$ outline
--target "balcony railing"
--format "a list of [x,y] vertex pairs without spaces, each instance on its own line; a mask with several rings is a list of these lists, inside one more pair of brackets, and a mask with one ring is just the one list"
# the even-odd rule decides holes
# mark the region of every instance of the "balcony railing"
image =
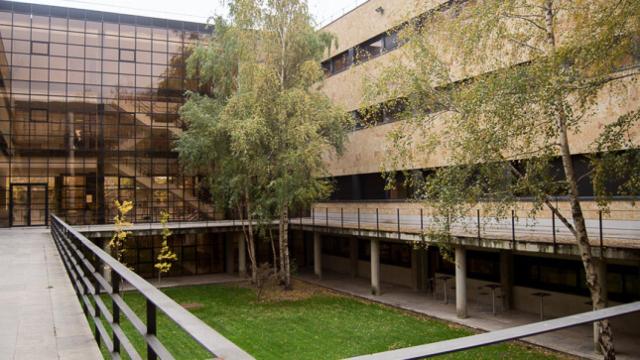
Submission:
[[[121,326],[122,315],[127,318],[137,333],[141,335],[147,348],[146,355],[147,359],[173,359],[172,355],[157,336],[157,314],[159,310],[214,356],[226,359],[253,359],[250,355],[199,319],[152,285],[112,257],[73,228],[56,216],[51,215],[51,233],[84,311],[93,324],[96,342],[103,345],[109,352],[112,358],[120,358],[123,349],[130,359],[143,359]],[[123,280],[139,292],[146,300],[146,323],[130,308],[121,295]],[[106,297],[112,302],[111,311],[105,302]],[[110,327],[110,332],[106,329],[105,324]]]
[[[309,216],[301,216],[291,220],[292,224],[348,230],[358,233],[368,232],[393,233],[400,239],[406,234],[421,235],[437,234],[447,233],[454,237],[503,240],[512,242],[514,247],[518,241],[539,242],[546,242],[554,245],[570,243],[574,243],[575,239],[567,227],[557,218],[553,212],[541,213],[535,218],[519,215],[515,209],[505,216],[497,219],[483,214],[477,209],[465,217],[449,222],[442,218],[431,215],[426,209],[415,207],[395,208],[391,206],[379,207],[357,207],[348,205],[343,207],[330,207],[314,206]],[[640,246],[640,208],[612,210],[606,213],[599,210],[584,210],[588,235],[592,245],[601,247],[614,246],[619,247]]]

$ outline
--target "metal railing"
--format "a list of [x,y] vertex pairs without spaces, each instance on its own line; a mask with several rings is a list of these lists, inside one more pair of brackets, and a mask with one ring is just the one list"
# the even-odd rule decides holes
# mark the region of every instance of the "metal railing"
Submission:
[[[123,349],[131,359],[142,359],[125,332],[121,326],[121,315],[125,316],[135,330],[144,340],[147,350],[147,359],[173,359],[173,357],[157,336],[157,315],[158,309],[214,356],[226,359],[254,359],[250,355],[199,319],[138,275],[112,257],[73,228],[56,216],[51,215],[51,233],[84,311],[93,324],[95,339],[98,345],[103,345],[109,352],[112,358],[119,358]],[[130,308],[121,295],[123,280],[139,292],[146,299],[146,323]],[[110,310],[103,299],[107,297],[111,300],[112,306]],[[111,330],[111,336],[104,325],[107,324]],[[110,282],[104,274],[110,272]]]
[[[376,207],[316,207],[312,208],[310,216],[303,216],[291,220],[292,224],[306,225],[347,230],[395,233],[399,239],[404,234],[423,234],[448,228],[448,232],[453,236],[482,239],[499,239],[511,241],[515,248],[517,241],[542,241],[551,243],[555,246],[561,243],[574,242],[573,234],[557,218],[553,212],[541,213],[537,218],[521,217],[513,210],[505,217],[499,219],[489,216],[483,216],[479,208],[472,214],[448,223],[441,218],[432,215],[422,208]],[[625,243],[640,241],[640,209],[611,210],[608,214],[598,210],[584,210],[588,233],[593,245],[605,247],[609,244],[623,247]]]
[[577,314],[555,319],[498,330],[470,336],[410,347],[350,358],[352,360],[388,360],[411,359],[419,359],[451,353],[527,337],[606,319],[640,311],[640,301],[621,305],[594,311]]

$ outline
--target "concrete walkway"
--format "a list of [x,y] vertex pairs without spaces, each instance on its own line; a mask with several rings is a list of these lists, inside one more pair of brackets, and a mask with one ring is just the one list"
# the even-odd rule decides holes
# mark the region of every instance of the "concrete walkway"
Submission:
[[[378,296],[371,295],[370,280],[361,278],[352,278],[347,275],[323,272],[323,279],[319,281],[315,275],[306,273],[298,275],[298,279],[354,296],[419,313],[432,317],[460,324],[483,331],[492,331],[539,321],[538,315],[519,311],[501,312],[494,316],[489,305],[469,303],[469,317],[465,319],[460,319],[456,317],[455,303],[444,304],[441,298],[434,299],[431,295],[414,291],[405,287],[383,284],[382,289],[382,295]],[[592,334],[592,325],[585,325],[522,339],[527,342],[580,357],[591,359],[602,359],[593,350]],[[615,342],[617,359],[638,359],[640,355],[640,342],[638,338],[618,332],[614,329]]]
[[42,228],[0,229],[0,359],[79,359],[103,359],[94,339],[88,324],[57,251],[48,229]]

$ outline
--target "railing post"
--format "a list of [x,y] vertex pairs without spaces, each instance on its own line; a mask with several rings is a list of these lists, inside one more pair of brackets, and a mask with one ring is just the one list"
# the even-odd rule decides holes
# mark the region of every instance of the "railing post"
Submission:
[[[155,336],[157,331],[156,314],[156,305],[148,299],[146,301],[146,316],[147,322],[146,326],[147,330],[146,335],[151,335]],[[147,348],[147,360],[157,360],[157,355],[151,346],[148,343]]]
[[557,241],[556,237],[555,218],[555,213],[552,209],[551,214],[552,212],[552,230],[553,248],[555,254],[557,251]]
[[423,209],[421,208],[420,208],[420,225],[421,233],[425,232],[424,231],[423,213]]
[[360,234],[360,230],[361,226],[360,221],[360,209],[358,206],[357,211],[357,222],[358,230],[358,234]]
[[603,246],[603,225],[602,214],[602,210],[599,210],[599,231],[600,251],[600,257],[603,258],[604,247]]
[[[100,320],[101,315],[100,314],[100,309],[97,301],[94,301],[94,325],[95,339],[99,348],[101,344],[101,334],[98,329],[98,325],[97,325]],[[100,296],[100,285],[94,274],[92,281],[94,289],[94,293],[96,296]],[[98,258],[95,254],[91,258],[96,274],[100,272],[100,267]],[[91,270],[87,268],[87,274],[91,274]]]
[[397,229],[398,239],[402,238],[401,237],[400,232],[400,211],[398,207],[397,209]]
[[[120,276],[117,272],[113,271],[111,273],[111,283],[114,296],[120,293]],[[112,295],[112,312],[113,324],[120,326],[120,309]],[[117,335],[115,331],[113,331],[112,340],[113,338],[113,352],[120,354],[120,340]]]
[[328,212],[328,208],[329,207],[325,208],[325,220],[326,226],[328,229],[329,225]]
[[380,209],[376,208],[376,230],[378,233],[379,235],[379,210]]
[[477,231],[478,245],[480,245],[481,233],[480,215],[480,209],[477,209]]
[[312,225],[313,226],[315,227],[315,209],[313,206],[311,209]]
[[343,209],[341,206],[340,210],[341,216],[341,229],[345,228],[344,227],[344,220],[343,213]]
[[515,227],[515,210],[512,209],[511,214],[512,235],[512,249],[515,250],[516,246]]

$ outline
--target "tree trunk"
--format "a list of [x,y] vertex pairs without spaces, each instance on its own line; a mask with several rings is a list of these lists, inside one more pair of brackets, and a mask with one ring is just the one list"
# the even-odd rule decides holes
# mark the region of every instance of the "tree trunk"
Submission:
[[272,232],[270,228],[269,232],[270,242],[272,251],[273,261],[273,266],[274,274],[278,275],[278,259],[275,245]]
[[[577,180],[574,171],[568,140],[567,129],[565,117],[561,110],[558,120],[559,139],[562,161],[567,183],[569,187],[569,200],[573,219],[575,227],[575,235],[580,253],[581,258],[585,271],[587,284],[590,291],[594,311],[606,307],[606,303],[602,296],[601,281],[598,275],[598,271],[593,259],[592,254],[578,192]],[[610,360],[615,359],[615,351],[613,341],[613,334],[608,320],[603,320],[598,323],[598,342],[605,360]]]
[[282,277],[282,283],[286,291],[291,289],[290,262],[288,244],[288,209],[286,206],[281,213],[279,224],[279,236],[280,250],[281,260],[280,258]]
[[[576,239],[586,276],[586,282],[590,292],[594,310],[605,308],[606,304],[602,296],[601,282],[598,275],[598,271],[593,259],[592,254],[578,192],[578,182],[574,171],[568,137],[568,121],[565,109],[566,103],[564,98],[560,95],[556,104],[557,117],[558,141],[567,184],[569,188],[568,194],[574,227],[573,233]],[[605,360],[612,360],[616,358],[613,340],[613,332],[607,319],[598,323],[598,342]],[[556,52],[555,29],[554,22],[557,14],[554,5],[554,0],[546,0],[544,12],[547,35],[547,42],[552,56]]]
[[248,252],[251,265],[251,281],[255,286],[257,279],[257,263],[255,249],[255,241],[253,227],[253,218],[251,214],[251,210],[250,203],[247,195],[245,200],[247,211],[247,225],[244,224],[244,217],[242,213],[242,207],[239,208],[240,220],[241,221]]

